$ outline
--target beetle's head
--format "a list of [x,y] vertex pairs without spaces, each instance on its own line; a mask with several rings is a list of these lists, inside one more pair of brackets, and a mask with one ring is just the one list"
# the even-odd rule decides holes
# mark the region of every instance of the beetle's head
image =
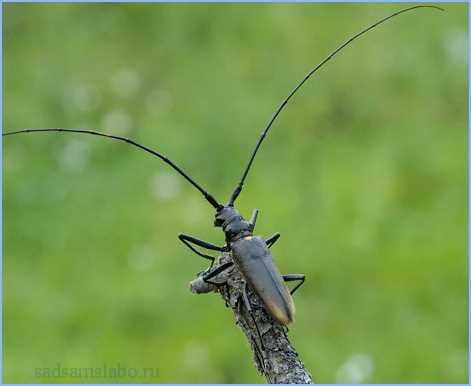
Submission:
[[240,216],[239,212],[232,206],[227,205],[221,208],[217,211],[215,217],[214,226],[219,227],[223,227],[224,224],[229,222],[230,220],[231,219],[237,216]]

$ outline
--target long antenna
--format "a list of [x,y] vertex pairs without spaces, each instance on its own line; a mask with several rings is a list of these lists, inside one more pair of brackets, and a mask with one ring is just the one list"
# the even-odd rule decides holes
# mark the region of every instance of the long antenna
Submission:
[[125,142],[141,149],[155,156],[156,156],[169,165],[187,180],[192,185],[202,193],[205,198],[214,208],[218,209],[222,207],[215,198],[201,187],[181,169],[166,157],[158,152],[127,138],[113,135],[104,134],[99,132],[88,130],[54,128],[47,129],[28,129],[10,132],[3,133],[2,136],[6,136],[24,133],[45,132],[66,132],[86,134],[108,138]]
[[436,6],[422,5],[418,5],[398,11],[384,18],[364,29],[350,38],[333,51],[308,73],[295,87],[282,102],[277,109],[268,123],[268,124],[262,133],[255,147],[247,165],[239,182],[232,194],[230,199],[228,205],[232,206],[242,190],[243,185],[246,178],[256,155],[263,141],[272,125],[280,113],[288,102],[303,84],[318,70],[340,51],[361,36],[379,25],[396,16],[409,11],[420,8],[431,8],[443,11],[445,10]]

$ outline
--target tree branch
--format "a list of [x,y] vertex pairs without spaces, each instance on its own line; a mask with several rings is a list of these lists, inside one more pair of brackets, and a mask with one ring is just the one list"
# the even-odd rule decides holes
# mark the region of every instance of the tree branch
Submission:
[[[201,272],[190,284],[190,290],[197,294],[216,292],[220,293],[226,304],[233,311],[237,324],[245,334],[253,354],[253,361],[256,368],[266,379],[268,383],[299,384],[313,383],[310,373],[306,370],[295,349],[290,343],[287,335],[288,329],[272,318],[266,311],[260,299],[245,282],[245,281],[235,265],[210,280],[218,284],[217,286],[203,281]],[[213,269],[233,260],[230,253],[224,253],[216,259]],[[250,313],[243,300],[244,287],[246,287],[247,298],[252,309]]]

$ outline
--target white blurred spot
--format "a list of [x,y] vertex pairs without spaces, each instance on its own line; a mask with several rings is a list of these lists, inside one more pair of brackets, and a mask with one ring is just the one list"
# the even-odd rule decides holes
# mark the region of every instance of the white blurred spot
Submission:
[[148,245],[139,245],[132,248],[128,256],[128,265],[130,268],[140,272],[148,270],[153,264],[155,259],[155,255],[153,249]]
[[[185,226],[194,226],[203,224],[208,225],[212,225],[212,218],[208,219],[207,214],[207,205],[205,201],[201,199],[201,196],[192,194],[185,201],[181,203],[179,213],[179,221],[183,222]],[[189,217],[188,213],[192,213]]]
[[[70,186],[61,183],[60,178],[55,176],[48,177],[44,180],[45,184],[45,194],[48,194],[53,201],[59,202],[65,200],[70,190]],[[59,249],[62,242],[57,241],[54,245]],[[73,171],[75,172],[79,171],[83,169],[83,167]]]
[[141,81],[139,76],[137,72],[133,70],[129,69],[123,69],[114,74],[111,82],[113,90],[115,94],[121,97],[126,98],[134,96],[137,92],[139,88]]
[[99,97],[98,90],[94,87],[87,85],[80,85],[78,86],[72,87],[67,90],[64,99],[64,101],[67,107],[70,107],[71,110],[76,111],[76,110],[85,112],[96,108],[99,102]]
[[105,115],[102,122],[102,126],[107,133],[117,135],[124,135],[130,130],[132,122],[130,117],[125,111],[121,110],[113,110]]
[[65,319],[77,310],[77,304],[72,297],[68,291],[61,291],[54,294],[47,303],[48,304],[43,304],[41,308],[43,313],[47,316],[47,319],[51,321],[62,321]]
[[360,383],[364,381],[371,376],[374,369],[374,364],[372,359],[369,355],[365,354],[356,354],[351,357],[337,370],[336,377],[336,383],[344,383],[353,384]]
[[208,350],[207,346],[199,342],[194,341],[187,344],[184,351],[183,358],[185,365],[193,369],[203,369],[208,367],[209,361]]
[[8,173],[12,173],[19,169],[21,169],[23,165],[22,166],[23,162],[22,162],[24,158],[20,157],[16,157],[12,154],[8,153],[4,151],[3,155],[4,163],[3,161],[4,172]]
[[145,100],[145,106],[146,110],[151,111],[166,111],[172,108],[173,104],[173,100],[171,94],[165,89],[158,89],[149,94]]
[[161,172],[151,179],[151,188],[153,193],[156,198],[160,200],[165,201],[169,200],[175,197],[179,194],[181,190],[181,186],[180,181],[176,175],[166,172]]
[[72,139],[65,145],[62,151],[59,156],[59,160],[58,161],[61,168],[67,172],[77,173],[82,171],[88,163],[90,154],[90,146],[88,142],[84,140]]
[[449,33],[445,36],[443,40],[443,44],[448,55],[454,64],[465,65],[467,64],[468,56],[468,47],[467,32],[460,30],[456,30]]
[[448,354],[448,355],[445,359],[445,367],[450,378],[461,379],[466,379],[466,373],[467,351],[463,350],[457,350]]

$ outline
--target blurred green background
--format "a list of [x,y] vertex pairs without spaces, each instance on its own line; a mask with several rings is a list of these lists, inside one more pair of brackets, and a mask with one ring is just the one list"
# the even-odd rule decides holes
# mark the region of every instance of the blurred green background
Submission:
[[[306,273],[308,282],[296,295],[297,319],[290,329],[291,339],[317,382],[462,383],[467,381],[467,238],[466,226],[467,106],[467,4],[444,4],[446,13],[425,9],[399,17],[357,41],[307,83],[275,124],[256,161],[238,203],[242,213],[248,217],[254,207],[261,210],[256,232],[267,237],[278,230],[283,236],[272,251],[282,273]],[[39,134],[3,139],[3,201],[4,382],[150,382],[264,382],[252,366],[247,342],[218,296],[190,295],[187,282],[208,265],[177,241],[179,231],[221,244],[223,234],[212,226],[214,211],[192,188],[163,163],[129,146],[81,135]],[[4,8],[4,130],[51,127],[88,128],[129,136],[168,155],[220,200],[227,200],[260,133],[275,108],[297,81],[333,48],[360,29],[408,4],[278,4],[200,5],[6,4]],[[35,368],[66,368],[112,367],[159,368],[158,377],[86,378],[37,378]]]

